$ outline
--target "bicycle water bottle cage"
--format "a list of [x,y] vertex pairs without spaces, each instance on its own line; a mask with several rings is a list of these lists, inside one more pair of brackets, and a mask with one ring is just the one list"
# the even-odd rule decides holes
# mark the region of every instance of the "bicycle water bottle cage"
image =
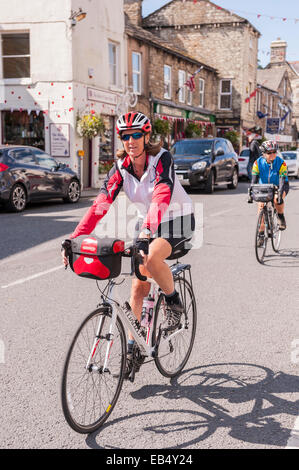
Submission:
[[71,249],[70,264],[71,268],[78,276],[98,280],[104,280],[118,277],[121,271],[121,266],[122,254],[125,248],[123,241],[117,239],[105,238],[101,239],[94,236],[85,236],[83,235],[71,240]]

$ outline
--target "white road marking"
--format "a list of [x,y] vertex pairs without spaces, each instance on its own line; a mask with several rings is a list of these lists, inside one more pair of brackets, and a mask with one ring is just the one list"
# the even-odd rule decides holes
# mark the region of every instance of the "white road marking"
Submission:
[[31,280],[45,275],[63,268],[65,266],[61,265],[51,269],[44,271],[28,277],[26,278],[24,278],[9,284],[1,286],[2,289],[7,288],[24,283]]
[[286,448],[289,449],[289,448],[294,449],[299,449],[299,415],[296,419],[293,430],[291,431],[291,435],[287,443]]

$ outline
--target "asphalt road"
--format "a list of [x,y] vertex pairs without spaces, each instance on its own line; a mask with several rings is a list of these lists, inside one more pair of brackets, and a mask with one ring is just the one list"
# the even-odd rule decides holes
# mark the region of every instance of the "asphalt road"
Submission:
[[[299,183],[292,180],[286,213],[288,227],[283,236],[280,255],[270,252],[264,267],[257,263],[254,252],[254,238],[257,207],[246,203],[247,183],[241,183],[236,191],[218,189],[212,196],[201,193],[191,194],[200,214],[202,206],[204,215],[203,246],[189,253],[183,260],[191,262],[198,309],[198,326],[195,344],[191,357],[181,376],[171,381],[160,375],[153,363],[144,365],[133,384],[125,382],[119,401],[110,418],[100,432],[87,436],[76,434],[67,425],[61,411],[59,388],[60,378],[67,347],[79,323],[100,302],[95,282],[76,277],[71,271],[60,268],[59,242],[71,232],[92,201],[84,199],[75,207],[56,202],[32,205],[23,214],[9,214],[0,209],[0,374],[1,381],[0,396],[1,409],[0,448],[7,448],[193,449],[220,448],[238,449],[299,447],[298,438],[292,437],[294,428],[298,428],[299,402],[299,327],[298,322],[299,216],[298,199]],[[124,197],[120,195],[118,217],[120,230],[128,226],[125,218]],[[105,230],[114,228],[113,212],[106,216]]]

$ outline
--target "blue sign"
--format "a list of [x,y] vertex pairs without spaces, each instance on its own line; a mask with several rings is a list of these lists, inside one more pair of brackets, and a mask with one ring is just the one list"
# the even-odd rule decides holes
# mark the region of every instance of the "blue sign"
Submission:
[[267,120],[266,133],[271,134],[277,134],[279,133],[280,125],[280,118],[267,118]]

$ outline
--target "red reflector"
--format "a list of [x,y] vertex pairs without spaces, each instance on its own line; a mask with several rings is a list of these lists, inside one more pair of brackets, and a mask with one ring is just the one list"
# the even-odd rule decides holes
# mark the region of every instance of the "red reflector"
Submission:
[[6,165],[2,163],[0,163],[0,172],[2,172],[8,169],[9,167]]
[[115,243],[113,247],[113,252],[116,253],[123,252],[125,248],[125,246],[124,241],[119,241]]
[[238,161],[242,162],[245,161],[245,158],[238,158]]

